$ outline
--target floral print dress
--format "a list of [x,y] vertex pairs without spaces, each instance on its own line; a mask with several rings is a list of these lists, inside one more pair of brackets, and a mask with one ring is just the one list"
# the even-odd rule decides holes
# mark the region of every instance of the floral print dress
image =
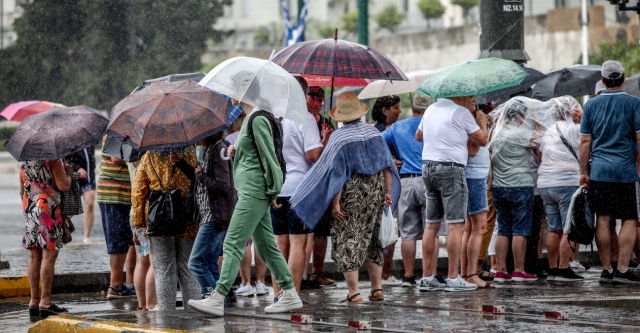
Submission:
[[21,165],[21,176],[24,184],[23,207],[26,225],[26,247],[53,250],[60,250],[63,246],[62,238],[63,230],[63,217],[61,213],[61,193],[56,187],[50,165],[47,161],[23,161]]

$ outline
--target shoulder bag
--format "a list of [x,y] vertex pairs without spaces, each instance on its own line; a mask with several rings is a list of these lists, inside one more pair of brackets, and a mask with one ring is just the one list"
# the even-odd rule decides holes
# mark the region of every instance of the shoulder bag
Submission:
[[71,216],[79,215],[83,213],[83,209],[81,197],[82,195],[80,185],[79,177],[78,173],[74,172],[70,174],[72,179],[70,189],[66,192],[62,194],[62,212],[64,215]]
[[[160,184],[161,191],[150,191],[149,196],[149,209],[147,219],[148,222],[147,233],[149,237],[170,237],[182,235],[186,230],[186,225],[185,216],[183,215],[184,203],[180,189],[171,190],[163,187],[161,180],[151,162],[150,164]],[[175,171],[175,167],[173,167],[169,185],[172,182]]]

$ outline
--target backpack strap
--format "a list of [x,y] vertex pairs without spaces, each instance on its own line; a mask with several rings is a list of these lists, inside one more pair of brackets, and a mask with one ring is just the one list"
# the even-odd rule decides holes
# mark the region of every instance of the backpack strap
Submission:
[[266,117],[269,121],[271,126],[272,132],[272,136],[274,135],[273,117],[271,113],[266,111],[260,110],[251,114],[248,123],[248,134],[255,146],[257,155],[258,155],[258,159],[262,172],[265,173],[265,169],[263,164],[261,158],[259,150],[255,141],[255,137],[253,133],[253,129],[252,124],[253,120],[258,116],[262,116]]
[[579,159],[576,153],[569,143],[567,139],[565,138],[561,132],[557,123],[556,124],[556,129],[558,133],[561,140],[566,147],[571,153],[575,159],[579,161]]

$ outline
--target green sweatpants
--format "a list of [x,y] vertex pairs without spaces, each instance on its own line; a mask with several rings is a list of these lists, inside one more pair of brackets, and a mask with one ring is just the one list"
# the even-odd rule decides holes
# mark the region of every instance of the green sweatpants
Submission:
[[273,232],[268,199],[257,199],[242,193],[238,193],[238,200],[233,213],[223,246],[223,254],[224,258],[221,270],[221,275],[217,285],[216,290],[222,294],[227,295],[238,274],[239,267],[243,257],[248,239],[252,237],[254,246],[259,254],[275,277],[277,282],[282,289],[294,288],[292,277],[282,253],[277,248]]

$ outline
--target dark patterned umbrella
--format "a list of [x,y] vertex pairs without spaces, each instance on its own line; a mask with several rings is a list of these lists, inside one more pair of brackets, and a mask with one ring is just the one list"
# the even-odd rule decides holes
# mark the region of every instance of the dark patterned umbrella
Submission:
[[[285,48],[275,55],[272,61],[279,65],[292,74],[304,74],[329,77],[333,79],[338,78],[352,78],[382,80],[399,80],[404,81],[409,80],[393,61],[378,51],[360,44],[338,39],[337,35],[332,39],[316,40],[298,43]],[[333,95],[334,83],[331,87]]]
[[71,107],[54,107],[44,112],[27,117],[3,146],[16,160],[22,161],[29,160],[53,160],[62,158],[85,148],[96,145],[101,141],[108,123],[108,119],[94,109],[82,105]]
[[236,109],[232,106],[231,101],[222,95],[198,85],[195,81],[188,80],[176,82],[159,81],[151,83],[148,87],[130,95],[122,100],[113,108],[111,117],[107,131],[108,135],[119,139],[130,148],[141,151],[160,149],[180,148],[191,145],[199,140],[210,136],[227,128],[232,120]]

